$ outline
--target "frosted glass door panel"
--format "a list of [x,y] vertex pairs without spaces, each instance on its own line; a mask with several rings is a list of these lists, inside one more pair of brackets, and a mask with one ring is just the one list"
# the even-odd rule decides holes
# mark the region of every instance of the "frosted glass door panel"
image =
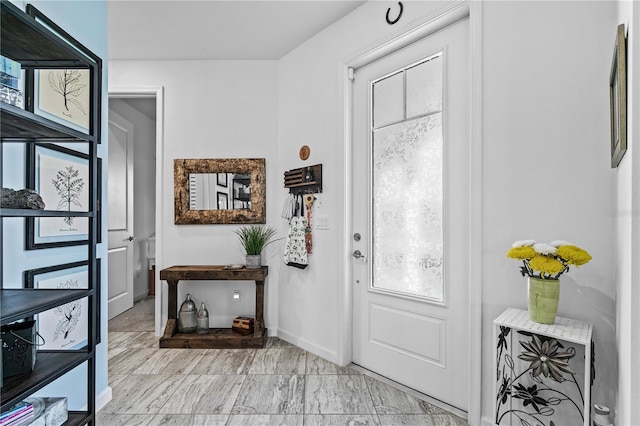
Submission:
[[378,128],[404,120],[404,76],[402,71],[396,74],[378,81],[373,84],[373,123],[375,128]]
[[442,110],[442,57],[440,53],[439,55],[406,70],[406,88],[407,98],[406,102],[407,118],[411,118]]
[[442,112],[403,122],[373,132],[373,288],[443,301],[443,183]]

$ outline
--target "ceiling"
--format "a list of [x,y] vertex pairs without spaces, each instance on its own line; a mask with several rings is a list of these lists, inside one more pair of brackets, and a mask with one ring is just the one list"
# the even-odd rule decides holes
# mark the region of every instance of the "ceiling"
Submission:
[[324,0],[290,0],[286,1],[264,0],[241,0],[229,1],[207,0],[194,1],[188,0],[108,0],[108,60],[185,60],[202,59],[225,60],[274,60],[279,59],[311,37],[349,13],[366,1]]

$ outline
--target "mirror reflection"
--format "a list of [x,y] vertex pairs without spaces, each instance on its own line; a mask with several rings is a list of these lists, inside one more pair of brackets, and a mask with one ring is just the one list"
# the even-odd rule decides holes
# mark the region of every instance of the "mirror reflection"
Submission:
[[251,209],[251,180],[249,174],[241,173],[191,173],[189,176],[189,210],[242,210]]
[[228,159],[174,159],[174,224],[236,224],[265,223],[266,211],[265,158],[230,158]]

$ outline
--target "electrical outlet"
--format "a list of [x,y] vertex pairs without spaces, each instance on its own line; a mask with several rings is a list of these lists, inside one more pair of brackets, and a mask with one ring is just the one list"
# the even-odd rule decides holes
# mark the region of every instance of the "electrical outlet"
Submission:
[[233,295],[233,301],[235,302],[239,302],[240,300],[240,290],[234,290]]

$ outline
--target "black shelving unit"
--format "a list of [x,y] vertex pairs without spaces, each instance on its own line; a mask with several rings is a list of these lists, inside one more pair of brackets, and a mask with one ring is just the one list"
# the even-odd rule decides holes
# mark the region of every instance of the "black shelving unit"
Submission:
[[2,318],[2,325],[7,324],[36,314],[79,299],[92,295],[91,290],[73,290],[24,288],[22,289],[2,289],[2,298],[1,302]]
[[[88,270],[88,288],[77,290],[24,288],[24,282],[6,282],[3,274],[0,292],[0,323],[4,325],[25,319],[67,303],[86,298],[88,302],[88,344],[80,350],[38,350],[36,366],[30,374],[3,378],[3,385],[0,391],[2,412],[81,365],[86,365],[87,411],[70,411],[66,425],[95,425],[95,347],[97,343],[99,297],[96,288],[98,270],[96,256],[98,173],[97,145],[100,141],[100,109],[102,64],[100,59],[31,5],[27,5],[26,12],[6,0],[1,0],[1,54],[20,63],[25,73],[25,109],[0,102],[0,160],[7,144],[32,144],[78,143],[86,145],[89,159],[88,211],[84,212],[0,208],[2,244],[0,254],[5,244],[4,235],[5,218],[78,217],[88,218],[88,238],[86,246]],[[85,133],[34,113],[34,73],[41,69],[83,69],[89,71],[89,131]],[[6,266],[2,255],[0,270],[12,268],[12,276],[22,276],[26,267],[13,264]],[[41,256],[44,262],[53,256]],[[57,248],[47,248],[43,250],[61,250]],[[37,266],[46,267],[55,265],[45,264]]]
[[[12,105],[4,103],[0,103],[0,109],[2,116],[2,130],[3,138],[7,142],[12,141],[21,142],[26,142],[30,141],[37,142],[34,138],[45,139],[51,142],[56,140],[60,142],[81,142],[94,141],[94,137],[67,127],[61,124],[35,114]],[[3,48],[6,41],[2,40]]]
[[250,208],[251,195],[250,191],[250,187],[251,181],[250,176],[242,174],[240,175],[234,175],[232,183],[232,188],[233,202],[232,209],[243,209]]

